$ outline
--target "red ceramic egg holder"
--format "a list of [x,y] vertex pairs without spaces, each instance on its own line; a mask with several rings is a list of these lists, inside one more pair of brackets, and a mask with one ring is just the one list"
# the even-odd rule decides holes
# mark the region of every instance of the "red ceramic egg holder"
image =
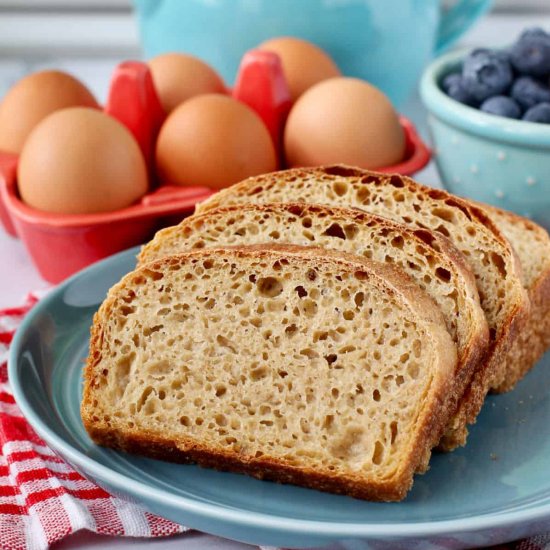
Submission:
[[[214,191],[203,187],[179,187],[156,181],[153,168],[156,137],[165,117],[159,102],[147,65],[140,62],[125,62],[118,66],[113,76],[105,111],[127,126],[138,142],[149,167],[151,185],[150,190],[137,204],[112,212],[81,215],[64,215],[47,213],[27,206],[19,197],[16,178],[17,155],[0,152],[0,219],[6,231],[12,236],[21,238],[39,271],[46,281],[57,283],[73,273],[102,258],[145,241],[160,227],[176,223],[193,212],[195,204],[208,198]],[[268,52],[250,51],[243,59],[232,95],[255,110],[265,123],[270,132],[282,163],[282,134],[285,120],[291,105],[288,89],[278,57]],[[410,175],[424,167],[430,159],[430,151],[420,138],[411,122],[402,116],[400,120],[406,136],[405,160],[398,164],[378,170],[382,172]]]

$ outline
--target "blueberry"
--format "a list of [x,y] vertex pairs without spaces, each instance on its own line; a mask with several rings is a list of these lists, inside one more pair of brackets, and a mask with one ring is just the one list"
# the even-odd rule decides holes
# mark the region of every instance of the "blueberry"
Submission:
[[461,103],[471,106],[477,106],[477,102],[472,97],[465,89],[461,74],[457,73],[453,73],[444,78],[441,85],[444,91],[453,99]]
[[492,96],[504,94],[511,84],[513,79],[513,75],[511,66],[504,53],[496,52],[485,49],[479,49],[473,51],[464,61],[462,72],[464,89],[477,101],[480,102]]
[[546,33],[541,29],[536,28],[525,31],[511,48],[510,53],[510,57],[512,65],[519,73],[529,75],[542,77],[550,74],[550,35]]
[[520,36],[518,40],[521,40],[525,38],[538,37],[547,37],[548,33],[543,29],[539,27],[533,27],[531,28],[525,29]]
[[532,122],[541,123],[550,123],[550,102],[544,102],[534,106],[527,110],[523,116],[523,120]]
[[550,102],[550,86],[547,85],[532,77],[525,76],[517,79],[514,83],[511,90],[511,97],[515,99],[523,109],[528,109],[542,102]]
[[460,84],[462,77],[460,72],[454,72],[456,73],[451,73],[444,77],[441,84],[441,88],[448,94],[449,89],[456,86]]
[[521,115],[521,109],[515,100],[507,96],[493,96],[482,103],[480,110],[487,113],[504,117],[516,119],[519,119]]

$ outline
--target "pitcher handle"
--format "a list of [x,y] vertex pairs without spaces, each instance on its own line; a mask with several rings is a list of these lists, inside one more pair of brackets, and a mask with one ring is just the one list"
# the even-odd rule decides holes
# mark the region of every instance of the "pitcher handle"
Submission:
[[458,0],[455,5],[444,14],[440,22],[435,49],[435,54],[440,54],[455,42],[464,32],[468,30],[475,21],[489,10],[494,0]]

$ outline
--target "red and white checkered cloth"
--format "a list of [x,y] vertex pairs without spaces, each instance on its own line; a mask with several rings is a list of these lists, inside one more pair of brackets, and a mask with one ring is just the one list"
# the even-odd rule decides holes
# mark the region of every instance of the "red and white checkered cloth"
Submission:
[[[26,421],[15,403],[9,384],[7,373],[7,361],[8,349],[16,329],[24,316],[39,299],[37,295],[31,293],[22,307],[0,310],[0,549],[5,550],[42,550],[83,528],[97,533],[115,536],[148,537],[168,536],[184,532],[187,528],[151,514],[138,506],[112,496],[96,485],[84,478],[51,451],[35,433]],[[550,534],[495,548],[501,550],[550,550]]]
[[84,478],[51,451],[26,422],[14,401],[7,375],[7,352],[14,333],[23,316],[39,299],[34,295],[30,295],[22,307],[0,310],[0,548],[7,550],[41,550],[81,529],[114,536],[153,537],[165,536],[183,532],[187,528],[151,514],[136,505],[114,497]]

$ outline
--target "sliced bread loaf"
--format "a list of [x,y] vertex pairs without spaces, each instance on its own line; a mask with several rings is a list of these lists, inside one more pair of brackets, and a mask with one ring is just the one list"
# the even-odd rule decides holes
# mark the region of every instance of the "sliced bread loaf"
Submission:
[[441,449],[450,450],[465,443],[467,435],[466,424],[474,423],[489,389],[503,384],[507,376],[505,358],[516,336],[525,324],[529,310],[529,300],[522,283],[520,264],[510,244],[484,211],[474,204],[439,190],[423,186],[404,176],[382,174],[339,165],[308,169],[296,169],[250,178],[216,194],[197,208],[199,214],[211,209],[232,204],[282,202],[305,202],[356,207],[404,223],[438,232],[449,238],[464,255],[475,277],[482,307],[486,315],[491,335],[491,343],[487,356],[475,373],[470,386],[464,395],[453,423],[456,428],[447,432],[441,443]]
[[426,294],[405,275],[391,266],[317,248],[289,247],[250,247],[201,250],[163,258],[129,274],[113,287],[95,317],[85,374],[81,415],[87,431],[97,444],[175,461],[189,462],[372,500],[402,500],[411,485],[414,471],[424,469],[431,449],[449,418],[448,404],[453,393],[457,352],[438,308]]
[[546,230],[532,221],[509,212],[503,211],[487,205],[483,205],[494,222],[508,239],[514,248],[522,264],[524,285],[529,295],[531,303],[531,313],[527,325],[519,334],[506,358],[506,378],[501,385],[497,386],[496,391],[503,392],[511,390],[514,386],[538,361],[550,347],[550,238]]
[[143,247],[138,258],[138,266],[191,249],[271,243],[287,243],[304,246],[313,246],[347,252],[394,265],[404,271],[430,296],[443,312],[447,329],[456,343],[458,351],[457,380],[456,384],[458,398],[463,394],[470,382],[474,371],[487,351],[489,337],[486,319],[480,305],[474,277],[460,254],[448,239],[440,234],[408,226],[359,210],[301,203],[272,203],[262,205],[258,204],[236,205],[212,210],[183,220],[179,225],[159,231],[151,242]]

